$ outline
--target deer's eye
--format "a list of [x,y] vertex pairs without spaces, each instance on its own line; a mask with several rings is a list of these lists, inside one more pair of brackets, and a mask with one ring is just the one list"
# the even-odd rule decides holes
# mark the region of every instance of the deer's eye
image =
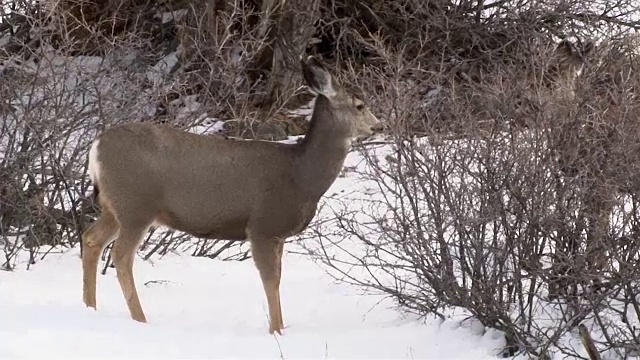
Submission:
[[359,111],[363,111],[365,109],[365,105],[363,104],[358,104],[357,103],[356,108]]

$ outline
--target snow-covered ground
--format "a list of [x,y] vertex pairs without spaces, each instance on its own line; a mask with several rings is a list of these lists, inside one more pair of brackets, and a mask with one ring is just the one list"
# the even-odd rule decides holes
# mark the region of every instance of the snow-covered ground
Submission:
[[251,262],[225,262],[172,254],[155,263],[138,261],[135,268],[137,284],[149,322],[143,325],[130,319],[113,270],[98,279],[98,311],[86,308],[81,299],[81,274],[79,252],[73,250],[62,254],[52,254],[29,271],[0,272],[0,359],[103,358],[152,358],[156,359],[201,358],[299,359],[303,358],[338,359],[491,359],[504,343],[502,335],[491,330],[481,334],[475,326],[461,325],[459,320],[438,321],[434,320],[421,321],[401,316],[390,301],[371,295],[360,295],[356,289],[335,283],[319,266],[304,256],[295,254],[285,254],[282,290],[282,304],[286,327],[283,337],[268,335],[266,302],[257,272]]
[[[331,359],[494,359],[505,344],[503,334],[483,327],[459,314],[443,322],[435,319],[420,320],[400,313],[392,301],[376,295],[364,295],[355,287],[338,283],[302,251],[300,244],[287,244],[284,260],[281,289],[283,312],[286,328],[283,336],[268,335],[266,299],[253,261],[238,262],[213,260],[174,253],[148,262],[137,259],[134,270],[141,300],[149,322],[141,324],[131,320],[113,270],[98,278],[98,311],[86,308],[82,301],[81,264],[78,249],[51,253],[27,270],[24,262],[13,272],[0,272],[0,359],[107,358],[112,359],[177,358]],[[354,178],[340,177],[327,194],[354,186]],[[347,165],[356,165],[357,157],[350,156]]]

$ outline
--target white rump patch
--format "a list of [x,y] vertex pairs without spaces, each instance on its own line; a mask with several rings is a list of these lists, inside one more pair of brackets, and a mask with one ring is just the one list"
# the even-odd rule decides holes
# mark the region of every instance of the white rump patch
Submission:
[[89,157],[88,172],[92,182],[94,185],[97,184],[98,179],[100,175],[100,165],[98,159],[98,148],[99,140],[93,141],[93,143],[89,152]]

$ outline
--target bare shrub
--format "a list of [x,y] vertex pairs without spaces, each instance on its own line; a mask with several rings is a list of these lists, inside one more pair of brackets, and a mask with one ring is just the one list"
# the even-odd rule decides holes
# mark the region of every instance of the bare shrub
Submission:
[[360,77],[361,87],[377,90],[374,101],[391,125],[389,137],[382,144],[370,143],[361,153],[366,169],[353,175],[362,190],[343,191],[329,198],[305,237],[307,247],[337,278],[395,298],[401,309],[423,315],[448,316],[450,308],[461,309],[484,325],[505,331],[507,346],[501,354],[508,356],[523,352],[536,356],[588,356],[577,335],[580,323],[599,352],[623,359],[638,351],[639,309],[636,182],[639,167],[637,105],[635,94],[639,81],[633,40],[613,40],[593,51],[591,45],[575,46],[581,61],[588,59],[573,87],[567,76],[582,66],[561,67],[566,57],[557,58],[556,42],[536,41],[515,46],[508,60],[482,65],[477,80],[424,61],[422,57],[396,51],[381,41],[372,42],[385,65],[344,75],[353,79]]
[[[238,86],[237,80],[244,78],[249,57],[236,60],[231,52],[225,52],[229,39],[219,39],[207,48],[214,57],[199,57],[203,61],[210,61],[216,70],[206,80],[218,85],[210,92],[200,93],[190,86],[199,84],[190,80],[192,57],[183,52],[190,45],[173,42],[187,39],[178,37],[178,26],[184,28],[193,23],[188,15],[198,13],[194,7],[178,12],[148,14],[148,21],[159,18],[156,25],[175,30],[167,46],[149,46],[149,42],[161,35],[148,31],[147,22],[136,28],[127,20],[127,32],[122,29],[101,39],[99,56],[89,56],[78,43],[81,39],[80,32],[67,32],[69,24],[58,20],[70,14],[56,12],[67,3],[61,3],[46,16],[37,8],[26,8],[22,17],[12,13],[3,18],[12,27],[2,27],[3,53],[0,59],[1,135],[0,150],[3,154],[1,162],[0,205],[2,243],[5,251],[4,268],[13,268],[18,250],[29,249],[32,263],[41,246],[75,246],[83,230],[96,213],[91,196],[92,187],[86,174],[87,153],[90,143],[102,129],[122,122],[141,121],[160,121],[196,132],[219,133],[215,117],[231,109],[241,119],[255,110],[238,108],[238,103],[244,105],[250,93],[247,87]],[[220,242],[192,244],[184,234],[157,232],[142,246],[147,256],[177,249],[192,248],[195,255],[212,257],[231,246]],[[102,22],[88,18],[76,18],[74,28],[85,27],[86,33],[91,35]],[[12,32],[16,28],[38,35],[41,42],[22,41]],[[245,39],[235,39],[241,51],[253,39],[250,32]],[[222,29],[229,28],[237,18],[227,18],[222,23]],[[195,23],[203,28],[192,32],[207,35],[206,23]],[[188,48],[200,51],[204,41]],[[230,98],[242,100],[230,108]],[[234,257],[234,244],[226,257]],[[246,250],[242,247],[239,257],[243,258]],[[211,103],[215,97],[221,103]]]
[[[28,248],[33,262],[41,246],[73,246],[96,212],[91,193],[92,187],[86,174],[87,150],[93,138],[104,128],[125,122],[144,121],[161,122],[191,131],[219,136],[280,140],[306,132],[307,120],[305,115],[290,116],[289,112],[312,99],[300,86],[300,79],[290,75],[298,72],[298,57],[313,32],[319,1],[290,1],[285,8],[283,1],[182,2],[68,0],[56,2],[31,3],[27,2],[12,3],[0,16],[0,116],[2,121],[0,204],[2,245],[5,249],[4,267],[12,268],[19,250]],[[246,259],[246,248],[235,242],[193,240],[184,234],[156,229],[142,245],[145,258],[173,251],[187,251],[197,256]]]

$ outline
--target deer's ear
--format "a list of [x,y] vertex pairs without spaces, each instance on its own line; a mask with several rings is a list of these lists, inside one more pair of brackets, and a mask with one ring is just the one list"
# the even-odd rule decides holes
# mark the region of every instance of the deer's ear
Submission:
[[591,41],[587,41],[583,46],[583,56],[586,56],[594,52],[595,44]]
[[575,50],[573,44],[569,41],[565,39],[560,42],[557,46],[555,52],[557,56],[562,57],[568,57],[574,55]]
[[303,76],[311,90],[319,94],[321,94],[329,98],[335,96],[336,92],[332,75],[321,65],[319,61],[312,56],[309,56],[306,60],[302,58],[300,59]]

